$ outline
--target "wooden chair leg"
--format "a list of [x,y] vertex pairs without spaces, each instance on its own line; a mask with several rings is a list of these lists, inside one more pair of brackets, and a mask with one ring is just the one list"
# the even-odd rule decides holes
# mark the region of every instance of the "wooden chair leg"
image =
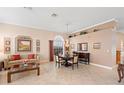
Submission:
[[72,64],[72,70],[74,70],[74,64]]
[[56,68],[57,66],[57,61],[55,64]]
[[124,70],[122,68],[122,77],[120,78],[124,78]]
[[7,82],[10,83],[11,83],[11,74],[9,73],[7,73]]
[[58,63],[58,68],[60,68],[60,63]]
[[121,82],[121,71],[119,66],[118,69],[118,74],[119,78],[118,82]]
[[78,62],[77,64],[77,69],[78,67]]

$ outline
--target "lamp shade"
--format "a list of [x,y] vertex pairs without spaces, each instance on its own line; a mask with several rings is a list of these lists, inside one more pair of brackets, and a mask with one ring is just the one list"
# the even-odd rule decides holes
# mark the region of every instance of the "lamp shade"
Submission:
[[67,40],[65,40],[65,47],[69,47],[69,41]]

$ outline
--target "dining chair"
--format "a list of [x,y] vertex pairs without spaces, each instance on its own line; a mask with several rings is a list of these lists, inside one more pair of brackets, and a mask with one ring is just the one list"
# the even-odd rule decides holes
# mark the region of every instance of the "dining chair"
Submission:
[[56,68],[58,63],[58,68],[60,68],[60,64],[61,66],[64,62],[61,57],[60,59],[58,55],[55,55],[55,60],[56,64],[55,62],[56,66]]
[[72,70],[74,70],[74,66],[76,63],[78,69],[78,56],[74,56],[72,60],[68,61],[68,64],[69,62],[72,66]]

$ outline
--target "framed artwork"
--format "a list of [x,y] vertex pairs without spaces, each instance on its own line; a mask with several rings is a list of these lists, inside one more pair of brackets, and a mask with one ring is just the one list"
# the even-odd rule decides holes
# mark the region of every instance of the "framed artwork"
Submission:
[[8,40],[6,40],[5,43],[5,45],[10,45],[10,41]]
[[78,50],[79,51],[88,51],[88,43],[78,43],[78,48],[77,46]]
[[36,40],[36,52],[40,52],[40,40]]
[[100,49],[101,47],[101,43],[93,43],[93,49]]
[[40,40],[36,40],[36,46],[40,46]]
[[6,47],[5,50],[7,52],[11,51],[10,50],[10,47]]
[[31,38],[27,36],[20,36],[16,37],[16,52],[31,52],[32,50],[32,38]]
[[21,39],[17,41],[17,51],[19,52],[21,51],[24,52],[22,51],[26,52],[24,51],[30,52],[31,51],[31,47],[32,41],[30,40],[21,40]]
[[40,47],[36,47],[36,51],[39,52],[40,52]]
[[7,54],[11,53],[11,38],[7,37],[5,37],[4,40],[4,53]]

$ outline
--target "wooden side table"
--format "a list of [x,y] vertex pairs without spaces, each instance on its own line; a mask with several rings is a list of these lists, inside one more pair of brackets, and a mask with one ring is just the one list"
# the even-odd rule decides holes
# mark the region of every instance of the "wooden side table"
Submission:
[[121,81],[124,77],[124,64],[118,64],[118,68],[117,69],[119,77],[119,78],[118,82],[122,82]]

